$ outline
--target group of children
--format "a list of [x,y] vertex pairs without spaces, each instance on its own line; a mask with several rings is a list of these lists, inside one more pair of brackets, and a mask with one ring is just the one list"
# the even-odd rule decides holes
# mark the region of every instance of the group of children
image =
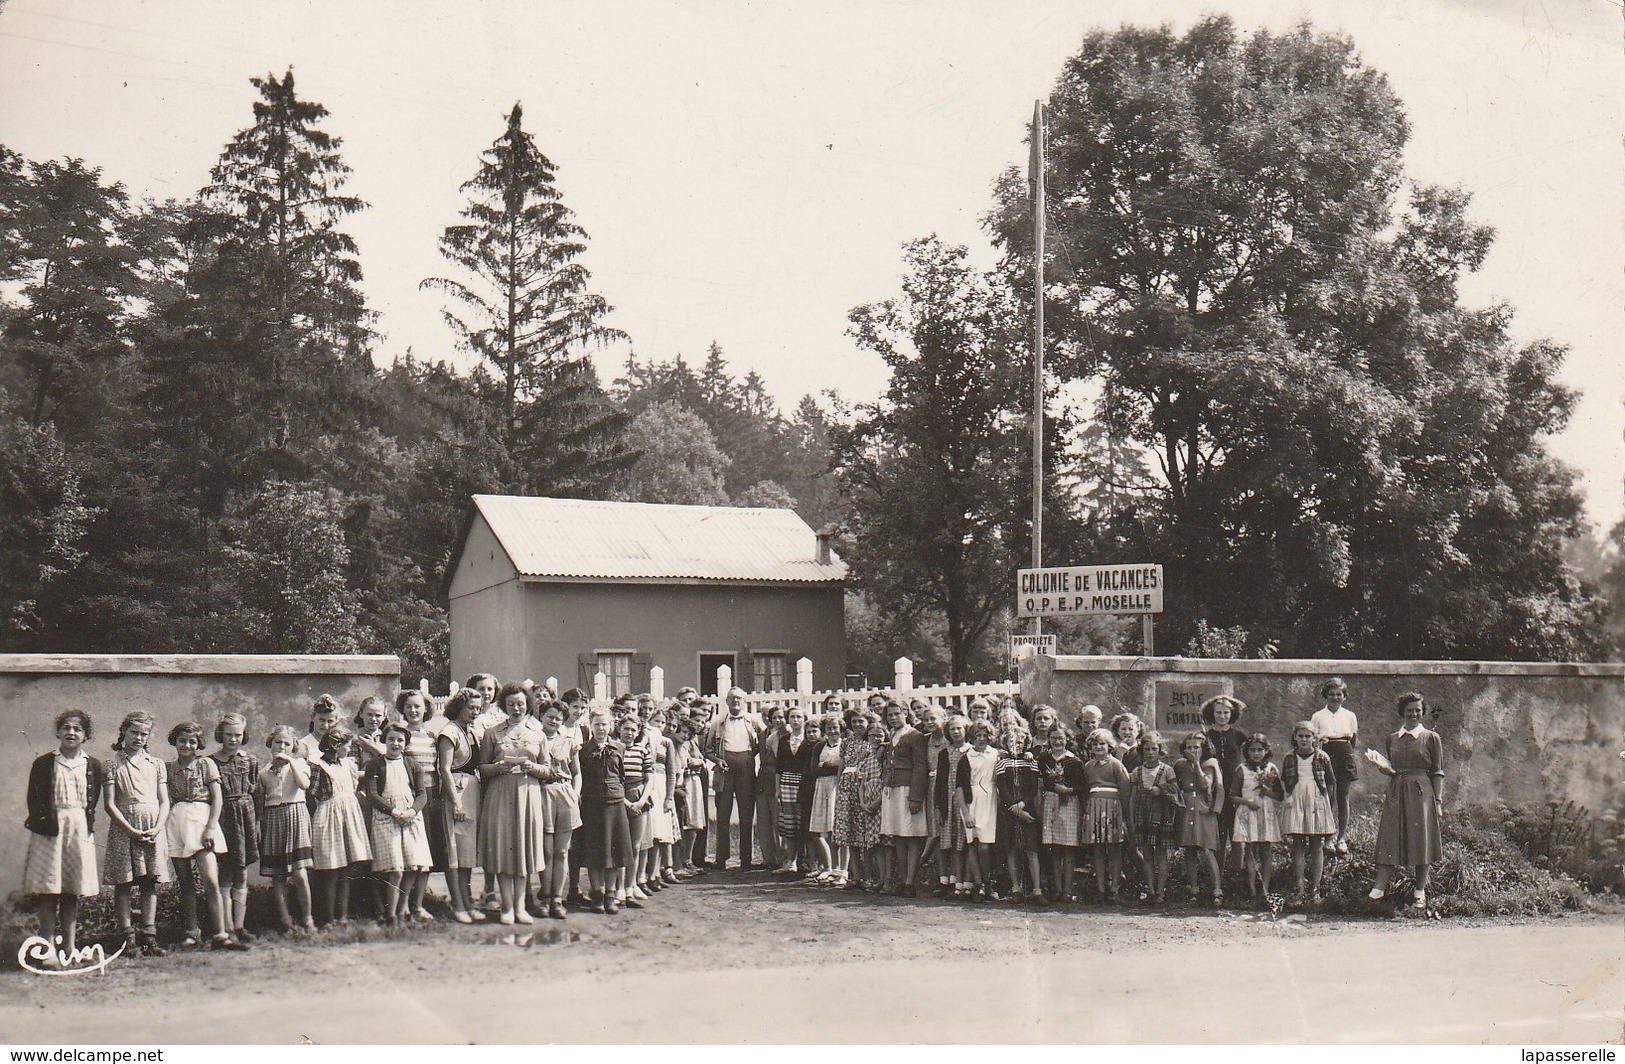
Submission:
[[[167,733],[176,758],[166,763],[149,753],[155,720],[143,711],[124,716],[105,764],[85,752],[94,726],[85,710],[65,710],[54,721],[58,748],[35,759],[28,779],[25,890],[36,896],[41,934],[74,955],[79,899],[113,886],[117,921],[131,953],[165,954],[157,938],[158,884],[178,878],[182,945],[247,950],[248,869],[270,878],[279,926],[294,933],[365,911],[386,922],[433,919],[425,905],[429,875],[443,872],[452,919],[524,924],[576,910],[613,914],[706,870],[709,837],[721,868],[730,849],[729,775],[754,778],[764,799],[755,842],[809,882],[915,896],[922,867],[934,867],[937,896],[1043,903],[1073,901],[1077,856],[1087,852],[1096,898],[1110,902],[1125,890],[1125,858],[1137,869],[1140,902],[1166,900],[1171,853],[1182,850],[1190,896],[1204,873],[1215,905],[1223,901],[1220,862],[1233,852],[1256,899],[1271,893],[1275,844],[1289,844],[1294,900],[1312,903],[1319,893],[1324,853],[1342,853],[1359,726],[1339,679],[1322,687],[1325,708],[1292,728],[1289,751],[1277,766],[1268,737],[1240,732],[1241,701],[1219,696],[1201,707],[1207,727],[1170,744],[1129,712],[1104,723],[1099,709],[1085,706],[1070,729],[1052,707],[972,701],[965,716],[876,694],[852,709],[833,696],[812,716],[798,705],[744,718],[736,690],[724,711],[687,688],[664,707],[648,694],[591,709],[583,691],[552,692],[476,674],[437,715],[419,691],[363,700],[350,722],[329,695],[316,701],[305,736],[283,724],[267,730],[265,760],[249,752],[246,717],[226,712],[212,728],[217,750],[205,755],[205,728],[185,721]],[[1438,860],[1443,744],[1423,726],[1424,699],[1407,693],[1398,706],[1404,725],[1371,760],[1391,780],[1376,847],[1380,874],[1370,896],[1383,898],[1396,866],[1414,868],[1415,904],[1424,905],[1428,868]],[[111,822],[99,878],[93,832],[98,807]],[[741,866],[752,866],[749,831],[740,841]],[[195,899],[202,893],[209,926],[201,929]],[[484,892],[474,892],[473,869],[483,872]]]
[[[1241,869],[1251,903],[1263,905],[1274,895],[1277,846],[1287,846],[1292,905],[1317,905],[1327,855],[1346,855],[1349,794],[1357,773],[1358,718],[1346,705],[1347,685],[1333,678],[1321,686],[1322,708],[1292,727],[1287,750],[1278,762],[1269,736],[1239,728],[1246,704],[1229,696],[1214,697],[1200,707],[1205,728],[1170,742],[1126,711],[1105,722],[1099,707],[1085,706],[1070,729],[1051,706],[1038,705],[1026,716],[1013,703],[975,699],[961,716],[922,702],[906,705],[876,694],[867,706],[801,723],[799,710],[767,709],[763,749],[772,749],[774,734],[810,734],[822,745],[811,755],[819,773],[813,809],[830,801],[830,817],[812,816],[810,835],[781,837],[791,858],[779,871],[794,871],[798,852],[810,882],[916,897],[922,875],[938,897],[1045,904],[1074,902],[1081,857],[1096,899],[1110,904],[1131,892],[1142,905],[1167,901],[1172,855],[1182,853],[1188,898],[1208,897],[1215,906],[1224,903],[1222,870],[1228,863]],[[1377,841],[1378,880],[1370,897],[1382,899],[1397,867],[1413,870],[1415,907],[1425,907],[1429,867],[1440,859],[1438,816],[1442,807],[1442,742],[1422,725],[1426,701],[1408,692],[1397,704],[1404,725],[1387,737],[1386,754],[1367,756],[1390,781]]]

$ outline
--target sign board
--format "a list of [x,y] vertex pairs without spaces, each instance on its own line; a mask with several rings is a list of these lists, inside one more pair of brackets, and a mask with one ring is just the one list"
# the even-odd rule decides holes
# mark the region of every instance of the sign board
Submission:
[[1179,738],[1192,731],[1202,730],[1203,724],[1200,715],[1200,706],[1210,698],[1232,694],[1230,681],[1223,679],[1204,679],[1200,680],[1154,680],[1149,719],[1153,727],[1162,732],[1172,751],[1176,751]]
[[1088,615],[1154,614],[1163,612],[1163,570],[1161,564],[1132,564],[1037,568],[1017,570],[1017,617],[1042,617]]
[[1053,634],[1030,635],[1013,634],[1009,636],[1010,642],[1008,655],[1012,664],[1035,654],[1055,656],[1058,647],[1057,636]]

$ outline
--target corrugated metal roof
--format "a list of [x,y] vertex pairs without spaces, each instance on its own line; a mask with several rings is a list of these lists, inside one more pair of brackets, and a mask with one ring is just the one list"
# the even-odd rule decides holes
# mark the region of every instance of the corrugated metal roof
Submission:
[[818,565],[816,534],[793,510],[656,504],[549,498],[475,495],[473,501],[524,579],[698,580],[815,583],[839,582],[846,577],[847,566],[832,554],[832,564]]

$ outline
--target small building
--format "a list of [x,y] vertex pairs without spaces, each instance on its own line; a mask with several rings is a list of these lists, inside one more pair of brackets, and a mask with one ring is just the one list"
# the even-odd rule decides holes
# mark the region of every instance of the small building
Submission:
[[595,672],[606,674],[612,695],[649,690],[650,669],[660,666],[667,695],[686,685],[714,694],[717,667],[728,664],[738,685],[753,691],[793,689],[797,659],[812,660],[814,689],[839,688],[845,672],[844,589],[846,567],[830,549],[829,537],[814,531],[792,510],[476,495],[448,576],[451,676],[460,682],[475,672],[490,672],[505,680],[558,678],[561,687],[579,686],[591,693]]

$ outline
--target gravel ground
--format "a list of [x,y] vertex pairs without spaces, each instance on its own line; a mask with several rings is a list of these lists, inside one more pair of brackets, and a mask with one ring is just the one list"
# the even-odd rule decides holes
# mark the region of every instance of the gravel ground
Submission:
[[[299,1017],[310,1016],[317,1041],[743,1040],[726,1027],[684,1026],[688,996],[717,976],[761,971],[760,988],[786,981],[786,972],[834,973],[878,972],[900,963],[944,975],[976,965],[1016,962],[1029,974],[1062,969],[1084,957],[1097,967],[1168,957],[1173,980],[1190,957],[1222,976],[1226,948],[1267,947],[1277,956],[1282,943],[1359,942],[1365,951],[1389,942],[1493,941],[1493,936],[1465,932],[1517,928],[1537,942],[1543,930],[1577,932],[1621,954],[1618,917],[1430,921],[1309,916],[1282,923],[1231,910],[1173,908],[1161,911],[1083,906],[1044,909],[899,899],[785,882],[765,873],[715,873],[658,893],[643,911],[607,916],[580,914],[515,929],[448,923],[392,932],[369,927],[326,932],[314,939],[269,937],[247,954],[178,953],[164,959],[116,960],[103,975],[49,978],[13,972],[0,977],[0,1041],[156,1041],[176,1043],[293,1040]],[[676,1023],[636,1030],[617,1025],[528,1027],[504,1010],[482,1020],[481,1008],[510,1000],[544,1006],[562,987],[613,987],[633,974],[648,983],[642,994],[662,999]],[[802,1030],[807,1040],[934,1041],[909,1028],[840,1033],[834,1027]],[[1088,1030],[1048,1030],[1037,1020],[1027,1036],[1094,1041]],[[389,1009],[385,1017],[365,1004],[381,993],[397,1004],[419,1002],[423,1011]],[[1601,978],[1610,989],[1619,978],[1618,964]],[[456,1006],[458,987],[466,988],[468,1008]],[[624,1007],[608,995],[606,1015]],[[266,1010],[289,1021],[267,1025]]]

